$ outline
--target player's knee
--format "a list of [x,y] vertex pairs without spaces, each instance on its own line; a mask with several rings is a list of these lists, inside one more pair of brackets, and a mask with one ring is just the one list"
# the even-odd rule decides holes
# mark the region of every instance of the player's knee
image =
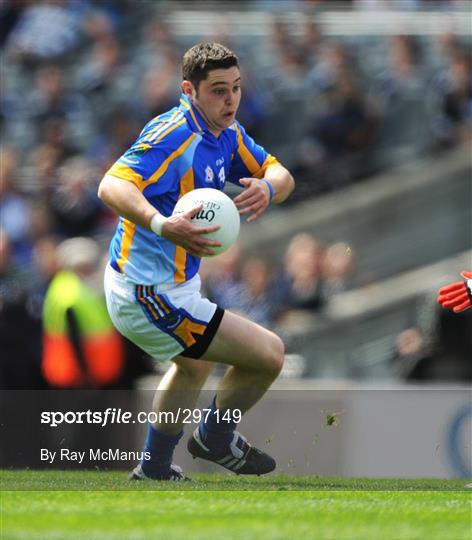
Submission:
[[284,361],[284,356],[285,350],[283,341],[275,334],[272,334],[271,339],[269,346],[268,360],[267,364],[267,371],[268,375],[275,379],[280,373],[283,367]]
[[184,364],[177,364],[176,367],[177,370],[180,375],[185,377],[191,383],[198,385],[205,382],[211,370],[212,366],[205,363],[199,362],[189,363]]

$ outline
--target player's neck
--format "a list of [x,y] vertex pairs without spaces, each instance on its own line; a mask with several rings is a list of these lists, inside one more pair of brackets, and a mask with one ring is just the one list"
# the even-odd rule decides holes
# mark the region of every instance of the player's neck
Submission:
[[219,137],[222,132],[223,131],[212,124],[212,123],[204,112],[195,101],[191,100],[191,103],[194,108],[198,111],[200,115],[203,119],[208,130],[217,138],[219,138]]

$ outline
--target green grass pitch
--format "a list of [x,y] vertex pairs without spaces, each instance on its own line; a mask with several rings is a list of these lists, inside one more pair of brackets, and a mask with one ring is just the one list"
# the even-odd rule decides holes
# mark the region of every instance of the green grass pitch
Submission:
[[89,471],[9,471],[1,471],[1,540],[147,540],[151,539],[168,540],[325,540],[468,540],[472,538],[471,490],[466,488],[466,480],[377,480],[334,478],[271,476],[255,478],[224,475],[195,475],[196,482],[185,487],[180,483],[129,483],[123,472]]

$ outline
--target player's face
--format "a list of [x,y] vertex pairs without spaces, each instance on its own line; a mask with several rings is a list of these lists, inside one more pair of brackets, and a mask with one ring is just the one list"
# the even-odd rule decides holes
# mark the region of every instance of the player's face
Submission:
[[184,91],[194,105],[202,116],[211,132],[217,136],[234,122],[236,113],[238,109],[241,97],[240,74],[238,67],[233,67],[226,69],[217,69],[209,72],[206,79],[200,82],[197,92],[193,84],[185,80],[182,85]]

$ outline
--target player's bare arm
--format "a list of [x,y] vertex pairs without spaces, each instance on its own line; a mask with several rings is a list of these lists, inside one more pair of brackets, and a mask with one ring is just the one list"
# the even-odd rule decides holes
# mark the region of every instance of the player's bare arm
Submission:
[[99,186],[98,195],[101,200],[116,213],[139,226],[152,231],[151,222],[157,216],[162,224],[160,234],[175,244],[181,246],[194,256],[213,255],[211,247],[220,246],[218,242],[209,239],[204,236],[219,229],[217,226],[203,228],[194,226],[191,221],[192,217],[202,209],[200,205],[180,215],[167,218],[163,216],[151,205],[133,183],[107,174],[102,180]]
[[257,219],[267,208],[271,202],[276,203],[280,203],[286,200],[294,189],[295,185],[294,179],[288,170],[280,164],[275,164],[268,167],[263,179],[251,178],[244,178],[239,181],[244,187],[243,192],[236,197],[234,201],[241,215],[245,215],[249,214],[247,221],[251,222]]

